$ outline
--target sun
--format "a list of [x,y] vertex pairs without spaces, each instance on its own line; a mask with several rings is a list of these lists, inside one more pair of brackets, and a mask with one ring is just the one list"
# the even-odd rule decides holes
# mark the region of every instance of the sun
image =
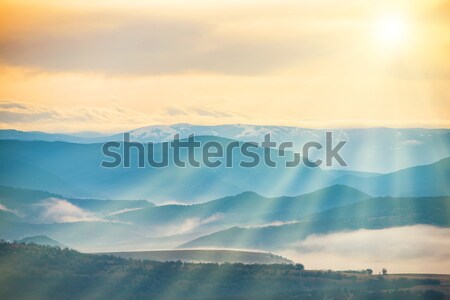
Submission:
[[390,49],[399,47],[405,44],[409,37],[410,32],[410,26],[408,21],[405,16],[391,14],[379,17],[375,22],[374,31],[377,42],[381,47]]

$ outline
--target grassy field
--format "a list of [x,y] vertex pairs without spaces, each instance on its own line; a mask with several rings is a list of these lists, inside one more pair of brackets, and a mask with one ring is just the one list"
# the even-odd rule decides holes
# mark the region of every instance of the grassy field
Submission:
[[[411,279],[415,280],[416,279],[421,280],[426,279],[437,280],[441,283],[437,286],[433,287],[433,289],[441,292],[446,295],[446,299],[450,299],[450,274],[392,274],[388,276],[393,279]],[[429,289],[429,286],[420,285],[409,288],[409,290],[414,291],[423,291]]]

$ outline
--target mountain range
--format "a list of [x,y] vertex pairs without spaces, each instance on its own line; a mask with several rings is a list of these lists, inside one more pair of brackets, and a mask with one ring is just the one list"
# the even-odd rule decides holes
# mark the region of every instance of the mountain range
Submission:
[[[152,250],[183,248],[240,248],[278,251],[312,235],[367,229],[379,229],[415,225],[450,227],[450,174],[449,131],[444,129],[397,129],[379,128],[334,130],[334,143],[344,140],[348,141],[341,155],[364,172],[345,168],[333,169],[300,165],[293,168],[284,167],[298,149],[288,149],[281,158],[278,149],[270,149],[278,167],[274,168],[262,163],[252,169],[239,166],[239,162],[249,160],[240,151],[233,152],[232,166],[207,167],[202,160],[203,151],[196,149],[193,157],[202,164],[198,167],[192,166],[180,167],[175,165],[172,152],[166,153],[162,151],[178,131],[183,139],[193,132],[202,146],[212,141],[226,149],[227,144],[256,140],[262,141],[264,134],[270,132],[276,141],[292,141],[302,143],[313,140],[324,142],[326,130],[246,125],[200,126],[180,124],[171,126],[153,126],[130,131],[131,141],[154,142],[154,160],[168,159],[169,163],[165,168],[139,167],[136,154],[131,158],[130,167],[104,168],[101,161],[110,159],[101,152],[105,141],[121,141],[123,134],[107,135],[94,133],[58,134],[4,130],[0,132],[0,239],[15,240],[44,236],[76,249],[93,252]],[[253,150],[262,158],[267,149],[260,146]],[[190,156],[182,150],[180,158],[186,162]],[[124,141],[118,143],[120,152],[125,146]],[[150,145],[146,144],[143,149],[147,156]]]
[[[166,168],[153,168],[149,166],[139,168],[136,161],[131,161],[131,168],[101,168],[102,161],[108,159],[102,153],[102,144],[79,144],[60,142],[0,140],[0,184],[10,186],[40,190],[47,190],[73,198],[130,199],[145,199],[157,203],[176,201],[184,203],[196,203],[248,191],[252,191],[268,197],[284,196],[293,196],[306,193],[335,184],[342,184],[351,186],[372,196],[420,197],[449,195],[449,168],[450,160],[446,158],[427,166],[416,166],[385,174],[364,173],[341,170],[324,170],[320,168],[312,168],[301,165],[294,168],[284,168],[285,162],[290,160],[291,153],[287,152],[286,156],[277,158],[276,162],[283,167],[272,168],[261,162],[257,167],[251,168],[238,167],[238,162],[248,160],[238,150],[233,157],[235,167],[229,168],[223,164],[217,168],[188,166],[184,168],[180,168],[170,161]],[[203,144],[213,141],[221,144],[225,147],[231,140],[216,137],[204,136],[197,139]],[[155,157],[161,158],[164,144],[155,144]],[[257,153],[263,158],[263,148],[256,148]],[[194,156],[201,162],[201,154],[198,150]],[[181,153],[181,158],[187,162],[187,153]]]
[[17,240],[31,236],[45,235],[73,248],[94,251],[144,250],[179,247],[184,248],[229,248],[258,249],[267,251],[278,250],[311,235],[362,229],[375,229],[422,224],[444,227],[450,227],[450,200],[448,196],[434,197],[395,198],[391,197],[375,198],[347,186],[337,185],[295,197],[286,197],[266,198],[251,191],[199,204],[189,205],[168,205],[156,206],[141,200],[136,201],[72,199],[45,192],[5,187],[0,188],[0,237],[10,240]]
[[337,207],[301,218],[295,223],[246,228],[235,227],[207,235],[181,245],[180,248],[231,248],[273,250],[286,249],[296,242],[302,240],[311,235],[325,234],[363,229],[380,229],[421,224],[445,227],[450,227],[450,197],[417,198],[374,198],[355,203]]
[[0,186],[0,237],[12,240],[16,240],[35,235],[47,235],[69,246],[90,249],[115,245],[134,247],[136,245],[151,244],[157,247],[163,244],[175,246],[204,235],[238,225],[260,225],[269,223],[294,221],[306,215],[342,205],[368,199],[369,196],[354,189],[344,186],[333,186],[309,194],[293,197],[266,198],[253,192],[247,192],[195,205],[167,205],[159,206],[140,200],[117,200],[73,199],[46,192],[20,189]]
[[[300,151],[305,143],[313,141],[325,144],[325,131],[331,131],[335,141],[348,141],[342,151],[342,155],[345,159],[350,169],[361,171],[383,173],[390,172],[417,165],[429,164],[446,157],[450,157],[450,134],[448,129],[398,128],[360,128],[338,129],[315,129],[281,126],[268,126],[233,124],[229,125],[205,126],[186,124],[177,124],[173,125],[159,125],[149,126],[128,131],[131,141],[160,143],[172,140],[175,134],[179,134],[181,138],[185,138],[192,134],[199,136],[215,136],[240,141],[252,141],[261,143],[267,133],[271,134],[272,140],[278,143],[285,142],[293,142],[293,151]],[[72,143],[104,143],[110,141],[123,141],[123,133],[112,134],[87,132],[68,134],[37,132],[39,131],[25,132],[14,130],[0,130],[0,140],[40,141],[58,141]]]

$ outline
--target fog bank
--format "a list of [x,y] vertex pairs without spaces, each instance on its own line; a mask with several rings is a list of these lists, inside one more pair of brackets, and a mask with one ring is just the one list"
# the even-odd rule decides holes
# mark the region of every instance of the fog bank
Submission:
[[349,232],[310,236],[305,240],[294,243],[288,248],[276,253],[298,262],[303,263],[307,269],[324,269],[343,270],[372,268],[376,275],[384,266],[391,273],[450,273],[450,229],[421,225],[400,227],[378,230],[361,230]]

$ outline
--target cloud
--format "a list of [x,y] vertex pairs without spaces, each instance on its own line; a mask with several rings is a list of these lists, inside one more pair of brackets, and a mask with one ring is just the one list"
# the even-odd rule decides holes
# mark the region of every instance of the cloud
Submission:
[[2,102],[4,103],[0,103],[0,109],[13,109],[26,110],[27,108],[26,106],[18,103],[10,102]]
[[417,140],[404,140],[406,141],[402,141],[397,144],[400,146],[420,146],[425,144],[421,141]]
[[229,111],[224,109],[219,109],[211,107],[191,107],[193,106],[187,107],[171,106],[166,108],[164,114],[171,116],[184,116],[188,115],[193,116],[219,118],[230,118],[238,116],[243,116],[243,114],[238,113]]
[[[275,222],[260,224],[262,225],[258,225],[258,227],[277,227],[285,225],[294,224],[298,223],[300,221],[273,221]],[[247,226],[243,226],[241,227],[248,228],[254,228],[254,225],[251,225]]]
[[180,116],[187,115],[190,113],[180,108],[170,107],[165,110],[165,114],[171,116]]
[[158,203],[159,206],[172,205],[186,205],[188,204],[184,203],[174,200],[167,200],[169,201],[165,201]]
[[112,212],[106,215],[108,216],[112,216],[128,212],[141,210],[145,208],[126,208],[128,209],[124,209]]
[[323,44],[323,37],[300,34],[288,36],[283,31],[279,34],[269,33],[262,35],[243,34],[223,30],[225,20],[209,21],[188,19],[175,16],[165,16],[132,14],[128,17],[115,13],[75,13],[67,15],[63,18],[50,15],[48,20],[41,24],[32,24],[0,35],[0,63],[11,66],[18,66],[53,72],[95,72],[119,75],[152,75],[194,72],[200,71],[227,74],[249,75],[265,73],[280,69],[297,62],[320,56],[326,48]]
[[318,269],[336,269],[340,270],[372,268],[377,271],[384,267],[393,272],[432,273],[447,273],[450,267],[450,241],[448,237],[450,233],[450,228],[441,228],[430,226],[419,225],[413,226],[392,228],[380,230],[362,230],[324,235],[309,236],[306,240],[298,241],[280,252],[287,257],[303,263],[309,268]]
[[4,211],[9,212],[15,214],[16,214],[16,212],[7,208],[7,207],[0,203],[0,211]]
[[193,109],[198,115],[203,116],[217,117],[222,118],[231,117],[235,116],[233,114],[221,111],[208,109],[194,108],[196,109]]
[[201,226],[213,223],[219,221],[224,217],[222,213],[218,213],[205,218],[189,218],[185,219],[180,223],[172,224],[161,227],[156,228],[157,235],[162,236],[170,236],[182,234],[191,232]]
[[111,122],[112,119],[119,124],[145,124],[152,119],[142,113],[139,113],[130,109],[126,109],[117,104],[112,103],[105,107],[69,106],[64,108],[43,106],[44,105],[31,104],[23,102],[4,101],[0,100],[0,125],[7,127],[23,124],[33,124],[40,125],[48,123],[55,124],[77,125],[89,123],[99,124]]
[[80,208],[63,199],[49,198],[43,202],[35,205],[35,206],[39,211],[38,216],[35,218],[41,223],[62,223],[67,222],[90,221],[101,221],[95,215]]
[[44,120],[53,120],[62,119],[58,115],[53,112],[39,111],[26,111],[20,112],[4,110],[0,110],[0,118],[3,123],[13,123],[34,122]]
[[68,128],[74,128],[78,131],[81,129],[100,131],[102,125],[109,126],[114,123],[118,131],[124,131],[133,129],[151,124],[169,124],[178,122],[176,118],[181,117],[180,121],[185,119],[208,120],[208,121],[228,119],[233,120],[237,117],[245,117],[245,115],[228,110],[209,106],[190,106],[186,107],[173,105],[153,111],[153,114],[147,114],[143,112],[139,112],[129,108],[125,108],[118,104],[113,102],[106,106],[67,106],[63,107],[53,106],[47,106],[23,102],[0,99],[0,127],[7,128],[14,127],[18,129],[21,127],[31,128],[34,130],[46,130],[47,127],[54,128],[56,124],[60,130],[65,126]]

